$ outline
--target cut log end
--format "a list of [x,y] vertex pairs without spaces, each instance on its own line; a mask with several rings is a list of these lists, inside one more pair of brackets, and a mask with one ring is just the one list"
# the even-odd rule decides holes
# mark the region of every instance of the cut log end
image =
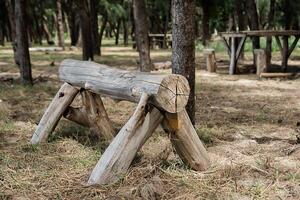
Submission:
[[190,90],[188,82],[183,76],[179,75],[173,75],[175,74],[168,76],[162,80],[157,94],[155,98],[156,104],[156,105],[160,105],[164,110],[170,113],[177,113],[185,109],[189,96]]

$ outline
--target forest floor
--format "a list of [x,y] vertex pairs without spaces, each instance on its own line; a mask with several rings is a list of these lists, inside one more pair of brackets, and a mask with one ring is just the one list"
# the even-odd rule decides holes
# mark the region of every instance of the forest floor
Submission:
[[[61,121],[48,143],[37,146],[29,146],[29,141],[44,111],[61,84],[57,77],[59,63],[66,58],[81,59],[81,50],[46,52],[31,52],[35,83],[33,87],[24,87],[12,79],[0,82],[0,199],[240,199],[300,199],[300,78],[290,80],[268,79],[260,80],[253,74],[246,74],[231,76],[227,75],[228,67],[228,59],[225,53],[217,53],[219,72],[211,75],[204,70],[205,64],[201,53],[197,52],[197,78],[196,93],[197,97],[196,126],[197,132],[207,147],[213,166],[205,172],[196,172],[187,168],[173,151],[167,136],[159,128],[142,149],[126,176],[114,185],[90,187],[86,186],[87,179],[105,147],[103,143],[90,135],[88,130],[66,120]],[[97,62],[132,70],[136,70],[138,54],[129,47],[120,47],[105,46],[102,50],[102,57],[96,57]],[[136,104],[125,102],[115,102],[105,97],[104,103],[116,128],[120,128],[130,116]],[[10,46],[0,48],[0,73],[18,73],[18,68],[13,65],[13,56]],[[154,62],[170,60],[171,54],[170,50],[154,50],[151,55]],[[300,51],[298,50],[293,54],[291,63],[300,66]],[[279,63],[279,53],[277,52],[273,60]],[[251,63],[251,56],[246,53],[246,62]],[[169,73],[170,69],[162,72]]]

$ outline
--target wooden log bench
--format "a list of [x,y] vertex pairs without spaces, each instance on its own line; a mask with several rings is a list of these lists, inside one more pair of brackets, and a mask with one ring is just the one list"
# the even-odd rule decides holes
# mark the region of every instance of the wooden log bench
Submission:
[[[164,127],[165,131],[170,135],[170,139],[176,151],[183,161],[194,170],[200,171],[205,170],[211,165],[205,148],[199,138],[185,110],[189,94],[189,86],[187,81],[183,76],[172,74],[156,74],[126,71],[91,62],[86,61],[68,60],[62,62],[59,69],[59,79],[65,82],[61,87],[53,99],[43,116],[31,140],[32,145],[47,141],[48,136],[52,133],[56,126],[62,116],[81,125],[92,128],[103,137],[109,141],[110,143],[92,172],[88,181],[89,185],[98,184],[109,184],[113,183],[126,174],[135,155],[160,124]],[[138,103],[133,115],[118,133],[115,132],[101,99],[100,95],[107,96],[119,100],[124,100]],[[82,100],[82,107],[76,108],[71,106],[72,102],[77,96],[81,96]]]

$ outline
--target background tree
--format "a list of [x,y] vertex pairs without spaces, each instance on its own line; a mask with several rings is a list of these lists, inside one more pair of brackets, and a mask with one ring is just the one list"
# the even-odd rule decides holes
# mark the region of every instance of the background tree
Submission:
[[172,7],[173,5],[173,25],[172,34],[173,38],[172,63],[172,72],[176,74],[181,74],[187,78],[191,89],[189,98],[188,103],[186,108],[190,118],[193,124],[195,124],[195,20],[195,0],[173,0]]
[[148,25],[147,12],[145,2],[144,0],[133,0],[134,21],[135,23],[135,38],[138,48],[140,60],[140,70],[144,72],[148,72],[152,70],[153,66],[153,65],[150,58],[150,49],[148,35]]
[[57,28],[58,42],[58,46],[62,47],[63,49],[65,48],[64,39],[64,29],[63,22],[62,9],[62,5],[61,0],[56,0],[56,7],[57,23]]
[[16,0],[15,3],[15,10],[16,30],[17,51],[17,55],[20,69],[21,76],[21,80],[23,84],[27,84],[32,85],[32,76],[30,59],[29,50],[27,29],[27,25],[26,4],[26,0]]

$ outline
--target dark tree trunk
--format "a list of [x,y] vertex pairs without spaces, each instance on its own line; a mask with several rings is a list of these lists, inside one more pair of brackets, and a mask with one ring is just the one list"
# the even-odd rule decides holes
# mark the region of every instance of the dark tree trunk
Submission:
[[163,32],[164,34],[163,49],[164,47],[164,49],[168,47],[167,40],[167,34],[169,26],[170,9],[171,5],[170,6],[171,2],[172,1],[167,1],[168,5],[167,7],[166,5],[165,12],[164,28]]
[[[276,0],[270,0],[270,8],[268,16],[268,29],[271,30],[274,28],[275,11],[275,4]],[[267,69],[271,64],[271,60],[272,56],[271,58],[272,48],[272,37],[267,37],[266,48],[266,53],[267,65]]]
[[121,24],[121,18],[119,18],[117,24],[115,36],[115,45],[118,45],[119,43],[120,28]]
[[99,1],[95,0],[90,0],[91,19],[92,30],[93,48],[93,53],[96,55],[100,55],[100,51],[101,45],[100,47],[99,30],[98,21],[98,17]]
[[62,9],[61,0],[56,0],[56,8],[57,22],[57,26],[58,42],[58,46],[62,47],[63,49],[65,48],[64,39],[64,28],[63,24]]
[[15,63],[16,64],[18,63],[17,59],[16,48],[16,44],[15,46],[16,40],[16,26],[15,21],[14,10],[13,6],[11,2],[11,0],[5,0],[5,2],[8,14],[9,22],[11,31],[12,43],[14,53],[14,57]]
[[70,32],[71,46],[76,46],[79,38],[80,24],[80,19],[79,15],[75,11],[71,11],[71,12],[68,16],[68,21]]
[[128,24],[126,19],[124,17],[122,21],[123,23],[123,34],[124,46],[128,46]]
[[92,31],[91,24],[89,7],[88,4],[88,0],[83,0],[85,1],[81,1],[79,5],[80,11],[80,21],[81,27],[82,45],[82,56],[83,60],[93,60],[93,48]]
[[[253,30],[259,30],[259,20],[258,16],[256,3],[255,0],[248,0],[246,1],[247,5],[247,12],[250,23],[250,29]],[[260,47],[260,42],[259,37],[253,37],[252,40],[253,45],[253,49],[259,49]]]
[[153,65],[150,58],[150,50],[148,34],[148,27],[147,12],[145,2],[145,0],[133,0],[134,22],[135,20],[135,39],[138,47],[140,60],[140,70],[145,72],[149,72],[153,69]]
[[26,5],[26,0],[16,0],[15,3],[15,10],[16,30],[17,51],[17,54],[19,63],[21,76],[21,80],[23,84],[28,84],[32,85],[32,76],[30,58],[29,51],[28,47],[29,47],[28,43],[27,26]]
[[202,0],[202,8],[203,12],[202,21],[202,42],[205,47],[207,44],[207,42],[210,38],[210,29],[209,25],[210,13],[210,0]]
[[[291,14],[292,13],[291,10],[291,4],[290,0],[284,0],[283,3],[284,23],[285,30],[289,30],[291,28],[292,18],[293,18]],[[297,17],[296,15],[295,17]]]
[[172,30],[173,38],[172,67],[172,72],[176,74],[181,74],[187,78],[190,86],[190,95],[188,103],[186,108],[190,118],[193,124],[195,124],[195,20],[195,0],[173,0],[173,32]]
[[100,50],[100,54],[101,56],[101,51],[102,41],[104,34],[105,29],[107,25],[108,19],[107,13],[106,12],[103,16],[103,19],[102,24],[100,30],[99,36]]

